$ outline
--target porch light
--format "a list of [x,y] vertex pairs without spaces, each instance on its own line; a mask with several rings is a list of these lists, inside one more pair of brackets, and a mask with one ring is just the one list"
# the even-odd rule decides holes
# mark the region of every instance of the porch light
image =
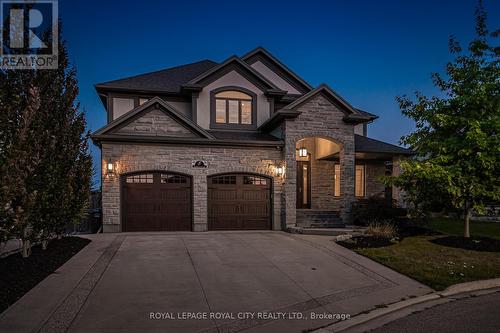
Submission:
[[114,166],[113,162],[109,161],[107,164],[107,173],[111,173],[110,174],[114,173],[115,169],[114,171]]
[[283,176],[284,172],[284,166],[277,166],[276,169],[276,174],[279,176]]
[[299,156],[302,157],[307,157],[307,155],[308,153],[306,148],[303,147],[299,149]]

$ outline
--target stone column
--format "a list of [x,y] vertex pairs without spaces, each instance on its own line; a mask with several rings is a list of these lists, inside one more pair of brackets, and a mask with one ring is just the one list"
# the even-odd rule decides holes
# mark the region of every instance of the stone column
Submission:
[[287,143],[285,149],[285,178],[284,182],[285,204],[285,222],[287,228],[296,226],[296,172],[295,149],[295,144],[292,145]]
[[207,177],[205,173],[200,172],[196,172],[193,176],[193,231],[208,231],[208,198]]
[[[401,160],[400,156],[394,156],[392,160],[392,176],[399,176],[401,173]],[[401,189],[395,186],[392,186],[392,199],[396,201],[396,204],[401,205],[403,204],[402,196],[402,192]]]
[[355,161],[354,144],[353,140],[346,141],[343,144],[342,148],[339,154],[340,159],[341,177],[341,193],[342,201],[340,215],[344,223],[349,224],[352,222],[351,210],[352,204],[355,200]]

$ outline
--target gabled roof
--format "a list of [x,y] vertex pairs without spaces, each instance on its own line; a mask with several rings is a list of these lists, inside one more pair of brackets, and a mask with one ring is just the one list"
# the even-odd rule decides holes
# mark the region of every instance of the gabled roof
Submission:
[[246,63],[236,56],[232,56],[220,64],[211,68],[208,70],[193,78],[182,87],[192,89],[201,88],[233,70],[236,71],[249,80],[263,91],[265,92],[269,91],[274,92],[281,92],[281,94],[285,94],[286,92],[281,90],[274,84],[251,67]]
[[297,108],[319,94],[321,94],[331,101],[331,102],[339,107],[339,109],[345,113],[344,121],[349,122],[356,123],[360,123],[369,121],[375,119],[375,115],[365,112],[355,108],[326,84],[321,84],[316,88],[308,93],[300,97],[293,102],[287,105],[280,110],[297,110]]
[[182,86],[194,78],[218,65],[217,63],[210,60],[203,60],[198,62],[165,69],[158,71],[143,74],[116,80],[100,83],[95,85],[97,90],[133,90],[149,92],[168,93],[179,93]]
[[258,47],[241,57],[241,59],[251,65],[252,64],[258,61],[260,61],[283,78],[286,81],[296,88],[299,92],[306,93],[314,88],[313,87],[290,69],[265,49],[262,47]]
[[355,134],[355,152],[376,153],[387,153],[392,154],[413,155],[414,151],[413,150],[401,147],[364,136]]
[[95,132],[94,132],[93,136],[98,136],[106,134],[112,134],[113,129],[119,128],[138,118],[142,115],[150,111],[150,107],[157,105],[160,109],[178,122],[183,126],[204,138],[211,139],[215,138],[213,135],[179,113],[174,107],[158,97],[153,97],[152,99],[112,121],[108,124]]

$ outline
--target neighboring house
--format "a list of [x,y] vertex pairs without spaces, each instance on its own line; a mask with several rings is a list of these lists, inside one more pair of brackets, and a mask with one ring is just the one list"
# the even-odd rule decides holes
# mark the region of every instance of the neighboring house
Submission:
[[105,232],[134,231],[183,230],[189,231],[270,229],[281,230],[297,226],[334,226],[349,222],[351,205],[357,199],[374,195],[398,197],[398,193],[385,188],[378,178],[397,170],[400,157],[411,154],[409,150],[366,137],[367,127],[377,116],[355,108],[325,84],[314,88],[261,47],[241,57],[233,56],[221,63],[207,60],[95,85],[107,112],[108,124],[94,133],[92,137],[102,150],[102,192],[103,226]]

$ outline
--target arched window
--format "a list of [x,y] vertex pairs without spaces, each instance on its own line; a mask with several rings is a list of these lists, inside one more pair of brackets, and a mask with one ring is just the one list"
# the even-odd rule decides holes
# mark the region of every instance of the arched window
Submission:
[[211,127],[216,128],[232,127],[233,128],[242,128],[255,127],[255,122],[256,118],[255,111],[255,105],[256,101],[255,94],[240,88],[237,90],[233,89],[229,89],[221,91],[216,91],[212,92],[212,107],[211,114],[212,122]]

